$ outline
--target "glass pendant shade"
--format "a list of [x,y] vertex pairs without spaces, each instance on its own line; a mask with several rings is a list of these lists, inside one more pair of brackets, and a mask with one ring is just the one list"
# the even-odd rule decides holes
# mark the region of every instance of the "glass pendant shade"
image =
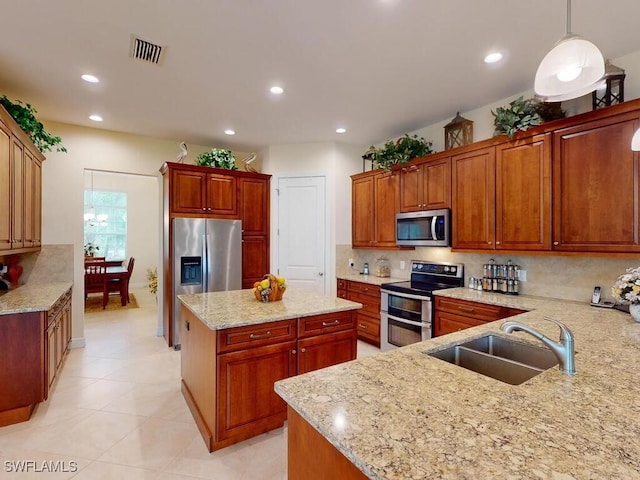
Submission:
[[545,101],[554,102],[576,98],[592,91],[599,87],[603,82],[602,78],[605,72],[605,64],[603,56],[597,47],[592,43],[579,36],[572,34],[567,34],[544,58],[540,64],[536,73],[534,87],[535,93]]
[[638,129],[635,133],[633,137],[632,136],[631,149],[634,151],[640,151],[640,129]]

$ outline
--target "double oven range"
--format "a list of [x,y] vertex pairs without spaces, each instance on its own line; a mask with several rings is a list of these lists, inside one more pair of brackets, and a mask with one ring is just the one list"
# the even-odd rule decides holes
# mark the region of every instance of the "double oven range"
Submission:
[[411,264],[411,276],[410,281],[381,284],[381,351],[389,350],[432,338],[433,310],[433,291],[437,290],[464,286],[464,264],[413,260]]

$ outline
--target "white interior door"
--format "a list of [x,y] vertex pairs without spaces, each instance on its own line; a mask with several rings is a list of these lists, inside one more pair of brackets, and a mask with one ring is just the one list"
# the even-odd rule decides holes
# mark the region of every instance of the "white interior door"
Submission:
[[326,230],[326,179],[320,175],[309,177],[295,177],[279,178],[278,185],[278,266],[279,275],[284,276],[288,285],[310,289],[322,294],[326,294],[325,274],[326,270]]

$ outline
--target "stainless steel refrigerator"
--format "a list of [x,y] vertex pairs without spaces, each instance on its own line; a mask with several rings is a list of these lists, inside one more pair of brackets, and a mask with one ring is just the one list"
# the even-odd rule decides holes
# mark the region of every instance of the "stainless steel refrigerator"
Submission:
[[229,290],[237,290],[242,288],[242,220],[230,220],[191,218],[173,218],[173,261],[172,272],[173,284],[172,288],[173,298],[173,343],[175,349],[180,349],[180,315],[181,303],[176,297],[177,295]]

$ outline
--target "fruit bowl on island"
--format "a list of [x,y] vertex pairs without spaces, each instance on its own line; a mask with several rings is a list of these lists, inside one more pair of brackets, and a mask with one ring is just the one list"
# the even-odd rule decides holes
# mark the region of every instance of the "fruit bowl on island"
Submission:
[[271,274],[265,274],[262,281],[255,282],[253,291],[255,296],[258,301],[265,302],[277,301],[281,300],[286,289],[285,281],[284,277],[277,277]]

